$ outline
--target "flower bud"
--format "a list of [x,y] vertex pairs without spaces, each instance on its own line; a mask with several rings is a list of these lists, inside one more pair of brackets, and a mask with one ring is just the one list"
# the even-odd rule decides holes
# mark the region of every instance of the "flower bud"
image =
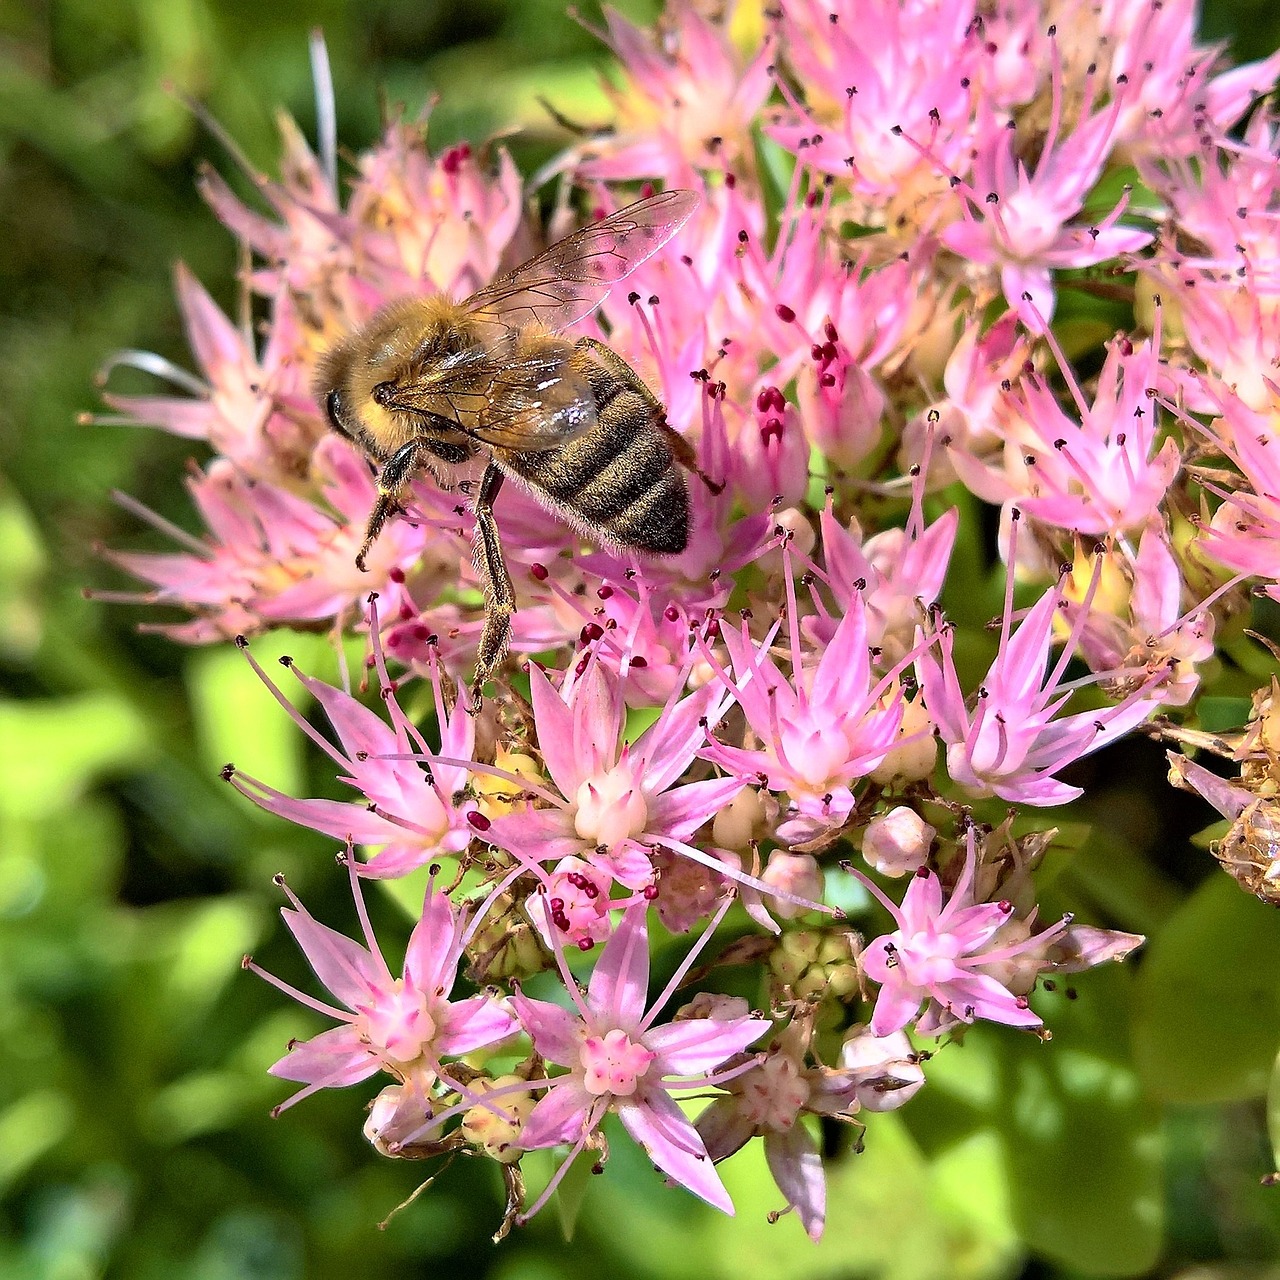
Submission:
[[[761,879],[769,885],[820,904],[824,888],[824,876],[815,858],[806,854],[792,854],[776,849],[770,855]],[[801,913],[806,908],[787,899],[771,896],[768,900],[769,909],[780,918],[789,919]]]
[[904,699],[902,721],[898,735],[899,743],[888,751],[881,762],[869,775],[872,781],[882,786],[898,785],[926,779],[933,773],[937,757],[937,743],[930,716],[920,700]]
[[[468,1141],[481,1148],[492,1158],[502,1163],[515,1163],[523,1153],[518,1144],[522,1129],[536,1102],[532,1093],[527,1091],[512,1091],[488,1103],[481,1101],[464,1113],[460,1128]],[[491,1080],[483,1076],[475,1078],[468,1086],[469,1090],[481,1099],[493,1091],[523,1083],[522,1078],[514,1075],[504,1075]]]
[[721,848],[736,851],[745,851],[753,839],[763,838],[767,833],[766,815],[763,801],[759,792],[753,788],[744,788],[725,806],[716,813],[712,827],[712,839],[714,844]]
[[936,830],[913,810],[905,806],[898,806],[886,813],[878,816],[869,823],[863,835],[862,854],[867,863],[878,872],[894,879],[912,873],[925,864]]

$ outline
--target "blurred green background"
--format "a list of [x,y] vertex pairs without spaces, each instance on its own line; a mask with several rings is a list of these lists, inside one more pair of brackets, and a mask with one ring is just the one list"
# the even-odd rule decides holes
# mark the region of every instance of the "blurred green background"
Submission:
[[[571,1245],[550,1212],[494,1250],[501,1192],[492,1168],[464,1160],[384,1232],[374,1227],[419,1181],[421,1166],[378,1159],[360,1138],[362,1089],[320,1096],[273,1122],[266,1114],[284,1090],[263,1073],[291,1035],[313,1034],[317,1021],[239,970],[243,952],[305,986],[307,973],[279,923],[270,875],[281,869],[319,917],[349,930],[351,903],[326,841],[258,814],[216,778],[226,759],[293,791],[320,795],[334,785],[232,651],[183,649],[135,630],[145,611],[86,603],[80,588],[110,581],[92,547],[148,544],[107,495],[118,487],[189,527],[180,470],[192,447],[149,430],[76,426],[76,413],[95,407],[94,369],[113,348],[142,347],[188,363],[171,289],[171,263],[182,257],[228,309],[234,304],[235,247],[193,192],[197,163],[231,167],[172,91],[202,99],[258,166],[274,169],[277,105],[315,132],[306,33],[323,26],[332,59],[342,143],[355,151],[377,137],[379,91],[414,108],[438,94],[430,132],[435,145],[520,125],[512,146],[526,171],[558,145],[538,93],[583,119],[604,113],[596,78],[608,55],[554,0],[471,3],[205,0],[8,0],[0,17],[0,1277],[178,1277],[629,1276],[698,1280],[749,1275],[895,1278],[1175,1274],[1198,1263],[1226,1276],[1280,1257],[1280,1192],[1258,1186],[1273,1161],[1262,1123],[1272,1057],[1280,1037],[1280,918],[1242,894],[1187,842],[1209,814],[1162,791],[1160,757],[1140,744],[1100,768],[1078,851],[1063,857],[1054,892],[1096,921],[1153,935],[1140,963],[1094,975],[1044,1001],[1053,1046],[1005,1032],[977,1034],[935,1062],[930,1087],[902,1114],[876,1118],[866,1153],[837,1165],[827,1239],[813,1250],[794,1222],[764,1223],[779,1202],[757,1156],[738,1157],[724,1172],[740,1212],[733,1223],[662,1187],[630,1143],[617,1142],[607,1177],[595,1181]],[[1218,2],[1205,15],[1206,34],[1232,38],[1239,59],[1263,56],[1280,42],[1280,18],[1270,1]],[[325,647],[302,635],[270,642],[325,675]],[[406,931],[392,904],[373,901],[390,938]],[[649,20],[657,6],[632,0],[623,12]]]

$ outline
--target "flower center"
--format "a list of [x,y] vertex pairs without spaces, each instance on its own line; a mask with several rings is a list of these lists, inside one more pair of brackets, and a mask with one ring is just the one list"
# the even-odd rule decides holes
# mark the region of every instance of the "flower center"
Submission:
[[620,765],[581,784],[576,795],[575,830],[581,838],[595,845],[611,848],[625,839],[641,834],[645,829],[648,817],[647,803],[628,766]]
[[810,1086],[795,1060],[783,1053],[773,1053],[757,1068],[744,1077],[739,1090],[742,1116],[755,1127],[784,1132],[793,1127],[801,1109],[810,1097]]
[[625,1097],[633,1094],[637,1089],[639,1081],[657,1055],[640,1044],[633,1043],[621,1029],[612,1029],[603,1036],[591,1036],[584,1040],[579,1059],[585,1069],[584,1085],[587,1091],[596,1096],[608,1094]]
[[399,1063],[410,1063],[417,1059],[435,1035],[436,1024],[426,1007],[421,993],[397,978],[388,991],[378,993],[375,1003],[358,1009],[362,1016],[363,1028],[372,1046],[387,1058]]
[[807,716],[797,721],[784,721],[781,726],[782,748],[791,767],[804,781],[817,790],[827,790],[831,782],[840,778],[849,757],[849,744],[844,734],[828,722],[820,722],[816,717]]

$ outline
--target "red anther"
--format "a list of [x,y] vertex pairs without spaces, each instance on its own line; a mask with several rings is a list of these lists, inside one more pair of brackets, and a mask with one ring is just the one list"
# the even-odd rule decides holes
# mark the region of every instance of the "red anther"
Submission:
[[724,176],[724,183],[726,187],[731,190],[735,188],[737,180],[735,175],[732,173],[726,172]]
[[824,346],[814,343],[811,347],[811,358],[816,362],[822,362],[824,357]]
[[663,615],[666,620],[673,623],[679,620],[680,612],[678,608],[674,605],[668,605],[665,609]]
[[530,566],[529,571],[532,577],[539,581],[545,581],[549,575],[549,571],[543,564],[535,562]]
[[836,377],[829,373],[823,373],[819,379],[820,385],[827,387],[833,387],[836,383]]
[[794,321],[796,317],[795,311],[790,307],[784,303],[780,303],[775,306],[775,314],[785,323],[790,323]]
[[771,438],[781,441],[783,434],[783,424],[781,420],[775,417],[770,417],[760,429],[761,441],[767,445]]
[[404,570],[397,566],[393,566],[389,571],[388,575],[391,581],[397,584],[404,584],[406,577]]
[[838,331],[832,322],[829,319],[824,326],[824,334],[828,341],[834,344],[838,339]]
[[602,585],[598,588],[596,593],[599,599],[606,600],[610,598],[614,593],[614,589],[607,583]]
[[641,893],[642,897],[647,901],[653,901],[658,897],[659,891],[657,885],[649,885],[644,887]]
[[575,675],[580,676],[584,673],[587,668],[589,659],[585,656],[575,665]]
[[472,810],[467,813],[467,822],[477,830],[482,832],[489,830],[492,825],[490,819],[483,814],[476,810]]
[[829,363],[835,361],[838,353],[834,343],[830,341],[822,345],[822,357],[825,363]]
[[591,939],[587,937],[583,937],[578,940],[577,945],[578,949],[584,953],[589,951],[593,948],[594,944]]
[[721,631],[719,620],[713,619],[707,623],[704,629],[704,635],[707,640],[712,640],[720,637]]
[[636,655],[631,657],[630,662],[630,667],[638,669],[642,669],[648,666],[647,660],[641,655]]
[[581,643],[585,644],[600,639],[604,633],[604,629],[598,624],[594,622],[589,622],[582,627],[580,634]]

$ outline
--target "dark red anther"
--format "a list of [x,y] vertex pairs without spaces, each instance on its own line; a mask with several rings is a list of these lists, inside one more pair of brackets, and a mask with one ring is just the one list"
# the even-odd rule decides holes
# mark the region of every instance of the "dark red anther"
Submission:
[[563,915],[565,904],[564,899],[559,897],[553,897],[549,899],[548,907],[553,915]]
[[795,311],[790,307],[784,303],[780,303],[775,306],[775,314],[785,323],[790,323],[794,321],[796,317]]
[[654,195],[655,191],[653,183],[648,181],[642,184],[641,191],[641,198],[646,199]]
[[658,897],[659,891],[657,885],[647,885],[642,889],[641,893],[645,900],[652,902]]
[[545,581],[549,575],[549,570],[542,564],[536,562],[530,565],[529,571],[532,577],[539,581]]
[[584,937],[579,939],[576,945],[581,952],[587,952],[593,949],[594,944],[589,937]]
[[829,320],[824,323],[824,334],[828,341],[832,343],[838,341],[838,331],[832,322]]
[[580,676],[584,673],[587,668],[589,661],[588,657],[584,656],[575,666],[575,675]]
[[719,638],[721,631],[719,620],[711,619],[707,624],[704,630],[704,635],[707,640],[711,640]]
[[610,598],[614,593],[614,589],[609,584],[605,583],[598,588],[596,593],[599,599],[606,600]]
[[641,655],[633,655],[630,660],[630,665],[632,668],[639,669],[647,668],[648,664],[646,659]]
[[665,609],[663,615],[666,621],[673,623],[679,620],[680,612],[678,608],[674,605],[668,605]]
[[404,584],[406,577],[404,570],[397,566],[393,566],[389,571],[388,575],[391,581],[397,584]]
[[760,429],[761,440],[766,446],[772,438],[781,441],[783,434],[783,424],[781,420],[775,417],[770,417]]
[[490,819],[483,814],[476,810],[470,810],[467,815],[467,820],[470,825],[478,831],[484,832],[489,830],[492,825]]
[[448,149],[441,158],[441,168],[447,175],[456,175],[462,166],[471,156],[471,148],[466,142]]
[[724,183],[727,189],[735,189],[737,180],[735,175],[730,172],[726,172],[724,176]]
[[811,358],[816,362],[822,362],[824,355],[824,346],[814,343],[811,347]]
[[836,376],[830,373],[822,373],[819,378],[820,385],[830,388],[836,385]]
[[834,342],[829,341],[824,343],[821,349],[821,353],[824,363],[830,363],[836,360],[838,353]]

